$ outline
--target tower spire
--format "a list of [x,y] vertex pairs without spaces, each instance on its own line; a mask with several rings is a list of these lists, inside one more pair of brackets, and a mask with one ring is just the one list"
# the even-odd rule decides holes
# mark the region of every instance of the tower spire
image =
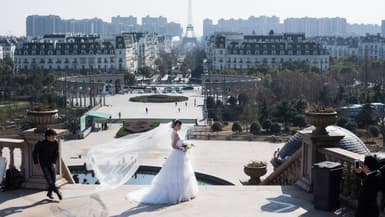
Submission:
[[186,29],[185,37],[188,38],[195,38],[194,28],[192,22],[193,24],[192,13],[192,0],[188,0],[188,23]]
[[189,0],[188,3],[188,25],[191,25],[192,27],[192,21],[193,23],[192,18],[192,0]]
[[198,46],[198,44],[194,31],[192,15],[192,0],[188,0],[188,15],[187,19],[188,24],[187,25],[185,34],[183,40],[183,47],[188,49]]

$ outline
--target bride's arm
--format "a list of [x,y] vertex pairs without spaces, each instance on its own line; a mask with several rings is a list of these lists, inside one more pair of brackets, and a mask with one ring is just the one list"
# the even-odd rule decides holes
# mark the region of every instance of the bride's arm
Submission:
[[172,140],[172,144],[171,144],[173,149],[180,150],[180,151],[184,151],[184,148],[183,147],[179,147],[176,145],[178,140],[179,140],[179,136],[176,134],[175,133]]

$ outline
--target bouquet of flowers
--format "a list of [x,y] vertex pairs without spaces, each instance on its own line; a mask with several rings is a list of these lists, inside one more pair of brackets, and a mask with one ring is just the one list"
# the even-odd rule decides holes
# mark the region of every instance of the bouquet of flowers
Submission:
[[194,147],[195,147],[195,145],[191,143],[185,142],[184,142],[182,146],[183,147],[184,147],[186,152]]

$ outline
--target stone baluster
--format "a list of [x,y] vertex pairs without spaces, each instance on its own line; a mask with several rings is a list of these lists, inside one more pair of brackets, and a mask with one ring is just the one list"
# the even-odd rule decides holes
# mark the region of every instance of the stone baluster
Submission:
[[21,155],[21,162],[20,169],[23,174],[25,174],[25,168],[26,170],[25,163],[26,163],[25,158],[26,151],[24,147],[20,147]]
[[83,95],[80,91],[79,95],[80,103],[80,107],[83,107],[82,98]]
[[84,103],[84,107],[87,107],[86,98],[87,98],[87,94],[84,94],[83,97]]
[[92,100],[92,95],[90,90],[89,93],[90,107],[94,106],[93,105]]
[[14,149],[16,148],[12,147],[9,147],[10,155],[10,163],[9,167],[12,168],[14,168],[15,167],[14,162]]
[[70,102],[71,107],[74,107],[74,94],[71,90],[70,94],[71,104]]
[[349,162],[345,162],[346,164],[346,174],[344,174],[345,179],[344,180],[345,184],[344,182],[345,189],[346,187],[346,191],[349,195],[352,191],[351,184],[352,179],[351,178],[352,171],[350,170],[352,170],[352,166],[350,165],[353,165]]
[[75,94],[76,98],[76,106],[79,107],[79,93],[77,90]]
[[96,99],[97,99],[96,97],[96,93],[93,94],[93,98],[94,106],[96,106],[98,104]]

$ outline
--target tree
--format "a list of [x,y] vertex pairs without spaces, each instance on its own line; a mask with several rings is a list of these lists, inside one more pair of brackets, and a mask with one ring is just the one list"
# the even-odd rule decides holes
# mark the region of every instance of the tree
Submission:
[[255,135],[262,133],[261,132],[261,128],[262,128],[259,122],[253,122],[250,127],[250,132]]
[[144,81],[145,77],[150,77],[152,75],[153,71],[154,70],[150,67],[147,66],[143,67],[142,67],[138,69],[138,74],[142,76],[142,81],[143,79]]
[[271,133],[275,134],[279,134],[281,131],[281,125],[278,123],[276,122],[272,124],[271,129]]
[[115,80],[115,93],[118,94],[120,93],[121,89],[121,83],[120,79],[116,79],[118,80]]
[[240,124],[238,122],[234,122],[232,127],[232,131],[238,133],[238,134],[242,132],[242,128]]
[[356,118],[357,123],[360,128],[366,128],[371,125],[377,125],[378,120],[378,116],[375,111],[371,106],[370,104],[365,104],[359,113]]
[[134,74],[130,73],[126,73],[124,76],[124,81],[125,85],[134,85],[136,81],[135,76]]
[[350,131],[354,133],[356,133],[356,131],[358,127],[356,122],[354,121],[350,121],[346,123],[345,128]]
[[337,122],[337,126],[339,126],[343,128],[345,128],[347,123],[349,122],[349,119],[344,117],[342,117],[338,119]]
[[306,100],[307,99],[305,99],[302,97],[300,98],[295,102],[294,107],[297,113],[302,114],[304,114],[308,104]]
[[384,116],[382,116],[379,122],[379,130],[382,135],[383,141],[383,146],[385,146],[385,121]]
[[206,105],[208,109],[212,109],[215,108],[216,105],[215,100],[213,97],[207,97],[206,101]]
[[203,63],[206,58],[206,53],[204,49],[194,49],[192,53],[192,63],[191,67],[192,71],[191,77],[195,79],[200,79],[204,71]]
[[246,123],[247,129],[249,125],[249,124],[254,121],[256,120],[256,112],[253,106],[249,104],[242,106],[242,120]]
[[244,105],[248,104],[249,100],[249,96],[245,93],[241,93],[240,95],[239,93],[238,100],[240,106],[246,106]]
[[295,110],[294,109],[290,103],[286,101],[283,101],[277,105],[275,110],[275,116],[279,121],[283,122],[285,127],[288,126],[289,123],[293,118],[295,114]]
[[234,96],[230,96],[230,97],[227,102],[232,106],[235,106],[237,104],[237,100]]
[[269,131],[272,125],[272,121],[270,119],[267,119],[263,122],[262,123],[263,130],[264,129],[266,130]]
[[306,122],[305,117],[303,114],[298,114],[296,115],[295,115],[292,121],[292,124],[295,126],[301,127],[305,127],[306,126]]
[[259,116],[258,118],[260,123],[263,123],[269,118],[270,114],[269,109],[268,109],[266,100],[264,99],[259,109]]

